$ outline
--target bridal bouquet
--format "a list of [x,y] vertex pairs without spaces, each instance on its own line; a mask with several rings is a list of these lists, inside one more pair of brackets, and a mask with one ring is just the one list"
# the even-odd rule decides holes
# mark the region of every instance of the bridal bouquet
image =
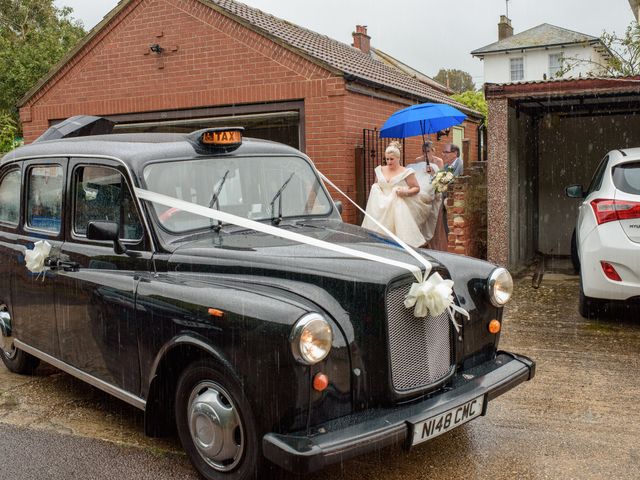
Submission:
[[450,183],[452,183],[455,177],[452,171],[448,169],[444,169],[437,172],[432,181],[432,185],[433,185],[436,192],[442,193],[447,191]]

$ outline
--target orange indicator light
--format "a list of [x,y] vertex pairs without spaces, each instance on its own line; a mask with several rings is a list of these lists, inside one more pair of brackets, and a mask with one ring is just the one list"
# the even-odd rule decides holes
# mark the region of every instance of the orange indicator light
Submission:
[[221,318],[224,314],[224,312],[218,309],[213,308],[209,308],[208,311],[208,313],[212,316]]
[[501,328],[501,323],[497,320],[495,319],[490,321],[488,329],[491,334],[496,334],[500,332]]
[[323,373],[319,373],[314,376],[313,383],[313,387],[316,391],[321,392],[325,390],[328,386],[329,382],[328,376]]

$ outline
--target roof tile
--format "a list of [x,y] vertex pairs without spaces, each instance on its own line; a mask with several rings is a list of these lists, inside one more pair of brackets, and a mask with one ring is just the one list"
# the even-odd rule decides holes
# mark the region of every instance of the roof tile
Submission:
[[275,37],[304,53],[344,73],[355,77],[410,94],[424,100],[436,103],[445,103],[469,112],[469,108],[457,102],[430,86],[378,60],[356,48],[326,36],[284,20],[242,3],[232,0],[207,0],[267,34]]

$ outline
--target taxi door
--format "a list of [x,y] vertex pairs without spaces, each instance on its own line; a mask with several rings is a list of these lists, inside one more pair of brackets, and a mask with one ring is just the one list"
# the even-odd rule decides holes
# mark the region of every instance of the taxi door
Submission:
[[33,272],[27,269],[24,258],[24,252],[29,249],[33,249],[35,243],[42,240],[50,244],[53,251],[60,248],[64,239],[64,231],[63,226],[66,214],[65,193],[65,178],[68,161],[65,157],[55,159],[33,159],[24,162],[22,169],[23,189],[21,207],[21,226],[12,240],[16,256],[12,269],[11,302],[13,336],[28,345],[54,357],[59,357],[59,346],[55,310],[55,288],[57,275],[57,271]]
[[[137,395],[140,390],[140,367],[138,351],[138,328],[135,311],[135,298],[138,281],[148,275],[152,267],[150,243],[131,193],[132,189],[125,169],[118,163],[105,160],[70,159],[66,198],[70,206],[65,225],[66,240],[61,249],[58,268],[56,313],[58,317],[61,355],[63,361],[104,382]],[[91,240],[87,239],[87,226],[90,221],[116,222],[119,226],[121,243],[127,247],[126,253],[115,253],[113,242]]]

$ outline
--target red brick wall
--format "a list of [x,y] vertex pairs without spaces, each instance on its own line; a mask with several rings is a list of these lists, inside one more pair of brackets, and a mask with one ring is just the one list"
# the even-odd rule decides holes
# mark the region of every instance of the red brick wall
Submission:
[[469,162],[465,167],[465,176],[458,177],[453,184],[452,190],[447,199],[447,217],[449,229],[448,242],[448,252],[483,258],[486,258],[487,238],[487,210],[486,203],[487,199],[486,180],[486,162]]

